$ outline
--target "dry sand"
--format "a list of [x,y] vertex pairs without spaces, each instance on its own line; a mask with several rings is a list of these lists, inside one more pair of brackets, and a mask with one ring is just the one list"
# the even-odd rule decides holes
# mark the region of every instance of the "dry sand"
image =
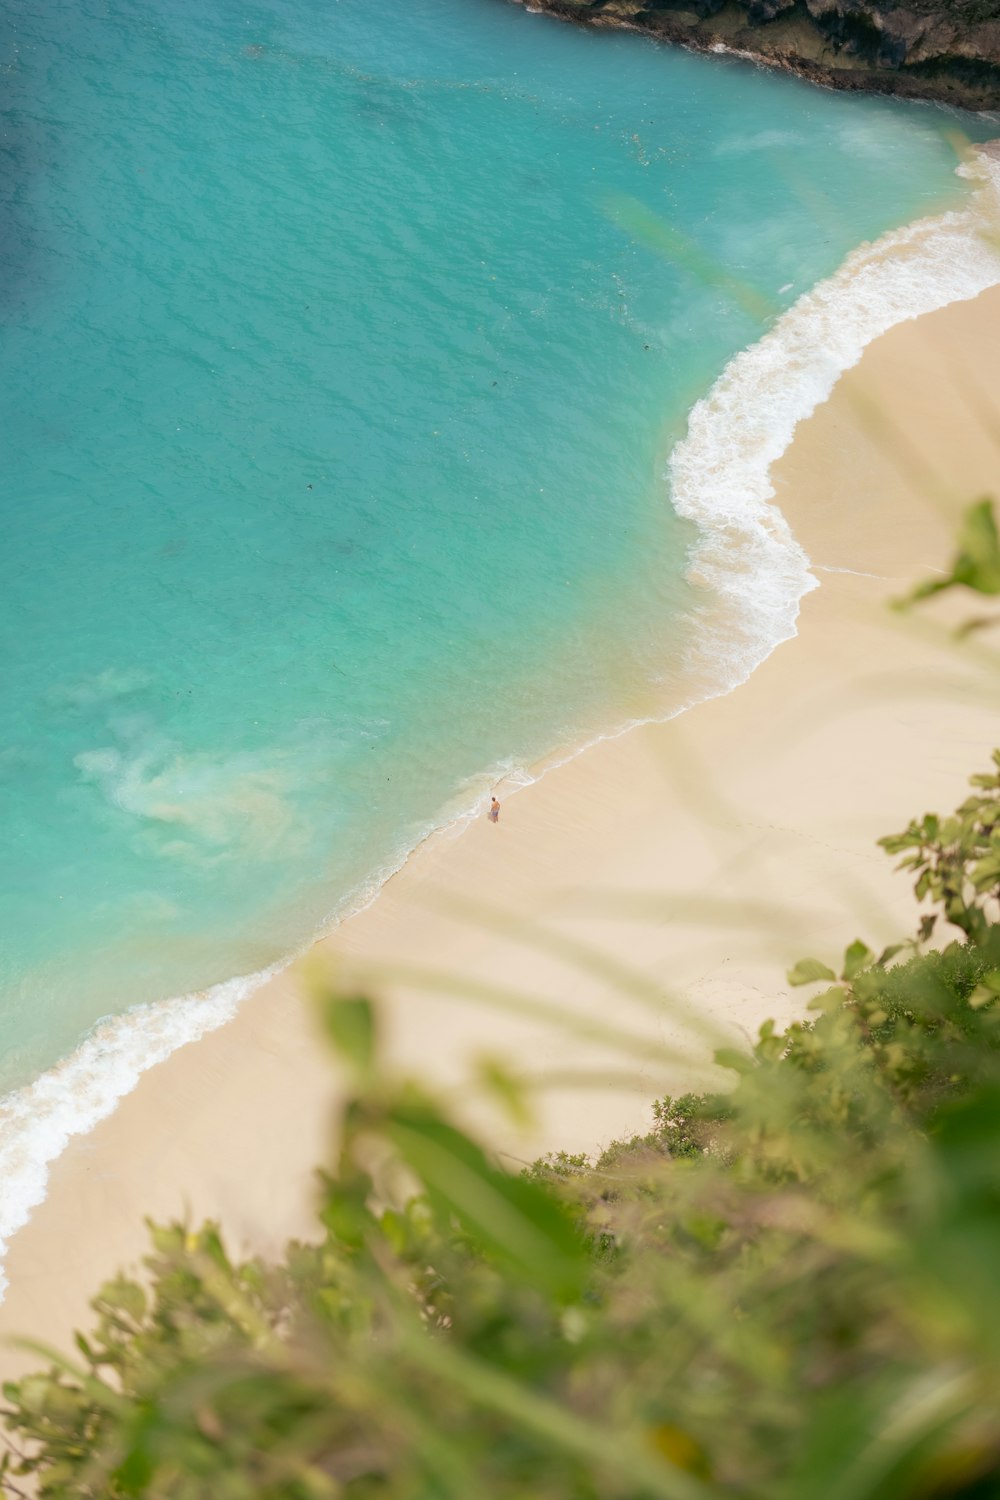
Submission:
[[[780,647],[743,688],[677,718],[601,744],[505,800],[499,826],[482,820],[427,843],[370,907],[318,947],[319,960],[336,968],[376,964],[390,1064],[435,1078],[511,1156],[527,1158],[546,1148],[589,1149],[647,1125],[654,1096],[708,1081],[714,1038],[748,1039],[768,1016],[784,1022],[802,1012],[807,997],[786,985],[785,968],[805,953],[831,960],[857,935],[878,946],[914,929],[909,888],[873,842],[923,810],[951,808],[998,739],[996,667],[957,652],[929,620],[907,624],[888,612],[885,602],[949,556],[955,518],[970,498],[1000,490],[1000,387],[995,378],[1000,289],[894,330],[875,344],[800,433],[776,472],[778,501],[816,566],[822,587],[804,600],[799,637]],[[233,1247],[275,1252],[286,1237],[309,1230],[314,1166],[330,1149],[336,1078],[291,974],[255,994],[232,1025],[183,1049],[145,1077],[112,1118],[73,1144],[52,1170],[48,1199],[13,1242],[0,1337],[23,1331],[64,1345],[102,1278],[144,1251],[143,1214],[221,1218]],[[502,1053],[518,1071],[549,1076],[531,1133],[521,1136],[467,1096],[470,1062]],[[618,1027],[634,1039],[630,1053],[498,1010],[473,996],[484,984],[542,997],[577,1018]],[[393,964],[443,971],[466,986],[464,995],[387,973]],[[24,1367],[24,1354],[2,1350],[0,1374]],[[598,952],[583,967],[576,945]]]

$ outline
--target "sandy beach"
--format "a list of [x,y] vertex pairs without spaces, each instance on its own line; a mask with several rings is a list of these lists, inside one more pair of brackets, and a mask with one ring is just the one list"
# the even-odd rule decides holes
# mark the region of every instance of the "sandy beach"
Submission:
[[[709,1063],[713,1045],[749,1040],[767,1017],[781,1024],[802,1013],[806,999],[785,982],[788,965],[808,953],[832,962],[856,935],[877,946],[913,931],[912,896],[874,841],[925,810],[951,808],[997,741],[997,680],[980,654],[956,651],[945,636],[946,607],[909,618],[890,613],[886,602],[948,559],[956,516],[971,499],[1000,491],[1000,395],[993,372],[1000,333],[1000,289],[897,328],[875,343],[799,433],[774,474],[778,503],[813,562],[821,587],[804,599],[797,638],[781,646],[742,688],[673,719],[598,745],[522,790],[498,789],[504,805],[496,828],[486,818],[428,841],[367,909],[320,945],[309,966],[350,984],[354,974],[381,998],[387,1065],[434,1080],[509,1156],[527,1161],[545,1149],[590,1150],[648,1125],[652,1098],[719,1079]],[[144,1252],[143,1215],[220,1218],[233,1249],[276,1253],[287,1236],[309,1232],[314,1168],[329,1153],[337,1079],[297,974],[289,971],[252,996],[234,1023],[182,1050],[146,1076],[107,1122],[73,1143],[52,1169],[48,1198],[12,1243],[0,1338],[24,1333],[65,1346],[100,1281]],[[483,1102],[468,1082],[483,1055],[502,1056],[515,1071],[542,1080],[533,1128],[521,1133]],[[489,1003],[488,990],[538,997],[579,1024],[616,1028],[629,1039],[628,1050]],[[3,1348],[0,1374],[7,1376],[38,1358]]]

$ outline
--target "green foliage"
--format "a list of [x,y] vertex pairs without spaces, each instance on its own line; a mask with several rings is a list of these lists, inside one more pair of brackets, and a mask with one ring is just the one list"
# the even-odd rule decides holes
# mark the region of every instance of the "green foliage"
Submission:
[[927,817],[883,843],[917,874],[917,888],[961,934],[941,951],[924,951],[927,934],[878,954],[856,939],[836,966],[807,959],[792,969],[791,982],[820,985],[805,1020],[780,1033],[765,1024],[752,1051],[719,1053],[734,1085],[728,1094],[661,1099],[650,1132],[589,1159],[559,1152],[519,1174],[507,1172],[424,1091],[385,1076],[372,1009],[358,998],[328,1002],[326,1022],[354,1083],[342,1110],[339,1159],[323,1182],[318,1243],[290,1245],[281,1265],[232,1262],[216,1227],[155,1226],[143,1283],[121,1276],[102,1287],[77,1355],[4,1388],[6,1426],[15,1447],[0,1466],[0,1491],[59,1500],[466,1500],[723,1500],[980,1500],[1000,1494],[1000,1279],[1000,932],[995,913],[1000,873],[989,873],[1000,809],[1000,774],[989,773],[953,818]]
[[1000,593],[1000,540],[993,511],[993,502],[987,498],[972,505],[966,512],[959,530],[959,549],[953,561],[950,573],[939,579],[925,581],[917,586],[909,597],[911,601],[918,601],[955,587],[964,587],[985,595],[992,596]]
[[586,1153],[571,1153],[561,1150],[548,1153],[524,1169],[524,1175],[539,1181],[549,1183],[567,1178],[588,1171],[591,1165],[590,1159]]
[[366,998],[331,997],[322,1008],[328,1034],[341,1057],[363,1078],[368,1078],[375,1059],[376,1043],[376,1028],[373,1008]]
[[[952,817],[944,819],[933,813],[911,822],[902,833],[883,838],[880,842],[888,853],[904,855],[898,867],[916,872],[914,891],[918,900],[929,898],[940,906],[947,920],[979,943],[985,943],[1000,900],[1000,751],[993,751],[994,771],[969,778],[977,793],[964,801]],[[933,921],[924,928],[924,936],[929,936]]]
[[787,977],[790,984],[796,986],[822,979],[828,979],[832,980],[836,978],[834,971],[820,961],[812,958],[807,958],[799,961],[788,973]]
[[[922,581],[895,606],[904,610],[915,604],[941,593],[958,588],[989,597],[1000,595],[1000,539],[995,518],[993,501],[987,498],[976,503],[966,511],[959,532],[959,548],[948,575]],[[1000,623],[1000,616],[993,614],[969,617],[958,626],[955,635],[962,637]]]

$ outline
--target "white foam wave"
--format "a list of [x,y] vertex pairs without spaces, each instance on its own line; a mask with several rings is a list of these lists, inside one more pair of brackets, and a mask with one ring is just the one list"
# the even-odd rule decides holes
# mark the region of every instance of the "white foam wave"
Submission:
[[[302,949],[262,971],[228,980],[205,990],[159,1002],[139,1005],[99,1023],[76,1051],[32,1083],[0,1099],[0,1303],[8,1284],[2,1268],[11,1237],[28,1222],[32,1212],[46,1197],[50,1168],[74,1136],[89,1134],[136,1087],[142,1074],[167,1060],[174,1052],[230,1022],[246,999],[301,956]],[[444,813],[447,824],[459,830],[485,810],[491,788],[499,782],[512,786],[531,784],[532,775],[506,760],[463,784]],[[414,849],[401,847],[394,858],[341,900],[324,925],[324,932],[370,906],[389,879],[402,868]],[[414,835],[414,848],[439,829],[429,824]]]
[[709,393],[691,409],[686,437],[674,448],[669,467],[674,508],[699,526],[700,538],[691,560],[691,578],[711,591],[688,667],[698,676],[716,680],[715,692],[724,692],[744,681],[777,645],[794,635],[801,597],[818,585],[805,554],[773,501],[770,468],[790,444],[796,426],[828,398],[839,376],[858,361],[866,345],[896,324],[976,295],[1000,282],[1000,162],[988,147],[976,149],[959,171],[976,186],[967,207],[910,224],[852,252],[834,275],[797,300],[760,341],[733,358]]
[[[99,1024],[74,1054],[25,1087],[6,1097],[0,1106],[0,1266],[11,1236],[27,1222],[31,1212],[46,1196],[49,1166],[65,1149],[71,1137],[88,1132],[112,1112],[122,1097],[134,1089],[142,1073],[162,1062],[177,1049],[222,1026],[233,1017],[242,1000],[278,972],[279,966],[252,976],[233,979],[201,993],[139,1007]],[[0,1300],[7,1284],[0,1268]]]
[[[964,172],[976,180],[976,192],[967,208],[910,225],[852,253],[835,275],[798,300],[762,340],[733,359],[707,396],[691,411],[687,434],[674,450],[669,467],[675,510],[696,523],[701,534],[690,563],[692,575],[710,590],[689,664],[701,686],[685,707],[739,685],[778,644],[794,635],[800,600],[816,584],[808,559],[774,504],[769,469],[790,443],[795,427],[828,397],[841,373],[859,360],[865,345],[896,324],[1000,284],[1000,160],[980,150]],[[45,1197],[49,1167],[74,1136],[92,1131],[138,1083],[140,1076],[178,1049],[229,1022],[245,998],[283,968],[284,964],[177,999],[139,1007],[101,1024],[73,1055],[0,1103],[0,1265],[10,1239]],[[490,788],[501,780],[511,792],[587,748],[578,746],[530,772],[507,761],[460,787],[445,820],[459,827],[481,812]],[[408,857],[404,850],[393,865],[377,872],[336,916],[340,920],[367,906]],[[0,1270],[0,1301],[6,1283]]]

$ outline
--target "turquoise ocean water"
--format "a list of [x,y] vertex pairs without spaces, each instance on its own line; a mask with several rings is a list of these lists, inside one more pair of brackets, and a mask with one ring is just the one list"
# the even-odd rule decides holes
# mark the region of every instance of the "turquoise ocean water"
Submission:
[[671,510],[665,464],[692,408],[729,361],[862,241],[965,200],[949,132],[995,135],[996,126],[936,109],[826,93],[728,59],[689,56],[630,36],[580,32],[496,0],[260,0],[8,0],[0,37],[2,584],[0,591],[0,1094],[73,1052],[99,1018],[266,968],[372,889],[429,828],[476,805],[497,775],[684,701],[697,591],[684,578],[697,527]]

